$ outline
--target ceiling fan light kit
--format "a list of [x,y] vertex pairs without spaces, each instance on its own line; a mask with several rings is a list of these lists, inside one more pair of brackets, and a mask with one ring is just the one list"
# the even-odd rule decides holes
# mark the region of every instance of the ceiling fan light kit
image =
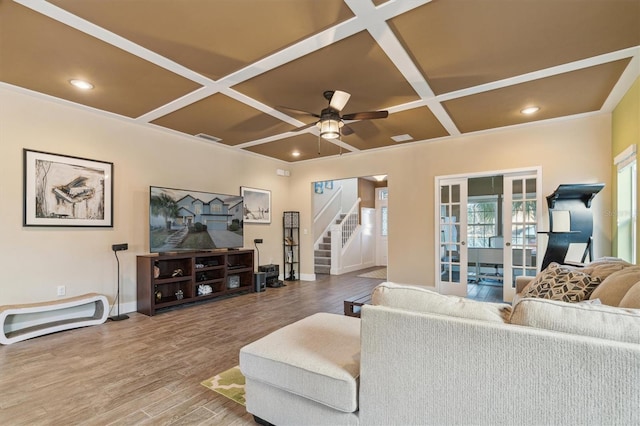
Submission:
[[320,136],[325,139],[334,139],[340,137],[340,128],[344,127],[344,122],[333,119],[329,119],[317,122],[316,125],[320,130]]
[[281,107],[294,112],[320,118],[317,122],[305,125],[294,130],[298,131],[315,126],[319,129],[321,138],[330,140],[339,138],[342,135],[349,135],[355,133],[350,127],[345,125],[343,120],[362,120],[384,118],[388,117],[388,111],[374,111],[351,113],[340,117],[340,113],[351,96],[349,93],[338,90],[328,90],[322,93],[324,97],[329,103],[328,107],[322,110],[320,115],[302,110],[286,107]]

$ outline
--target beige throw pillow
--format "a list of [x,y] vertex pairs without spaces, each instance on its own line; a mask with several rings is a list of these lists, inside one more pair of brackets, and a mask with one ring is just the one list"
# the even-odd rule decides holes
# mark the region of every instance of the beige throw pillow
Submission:
[[630,266],[613,273],[606,278],[602,282],[593,292],[590,297],[592,299],[599,298],[603,304],[613,306],[619,306],[621,301],[632,286],[636,283],[640,281],[640,266]]
[[595,278],[599,278],[601,282],[613,273],[633,265],[621,259],[610,257],[605,257],[593,261],[579,270]]
[[603,305],[578,303],[568,303],[560,301],[530,298],[521,300],[514,306],[510,320],[512,324],[527,326],[556,331],[632,343],[640,344],[640,310],[632,309],[625,309]]
[[620,302],[619,307],[624,308],[629,308],[636,309],[640,310],[640,281],[633,286],[628,291]]
[[372,296],[372,304],[407,310],[417,312],[438,314],[498,323],[508,323],[511,312],[511,306],[503,303],[497,303],[481,302],[454,296],[443,295],[433,291],[417,286],[403,285],[386,282],[375,287]]

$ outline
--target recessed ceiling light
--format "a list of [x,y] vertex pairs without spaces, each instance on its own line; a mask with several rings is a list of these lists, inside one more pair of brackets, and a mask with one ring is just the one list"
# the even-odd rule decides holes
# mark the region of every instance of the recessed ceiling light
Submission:
[[532,107],[528,107],[521,110],[521,113],[527,115],[533,114],[539,111],[540,109],[539,107],[535,106],[530,106]]
[[77,88],[85,90],[93,89],[94,87],[92,84],[86,81],[77,79],[72,79],[68,82],[72,85]]
[[300,156],[300,152],[296,151],[294,151],[293,153],[292,151],[292,156],[296,157]]

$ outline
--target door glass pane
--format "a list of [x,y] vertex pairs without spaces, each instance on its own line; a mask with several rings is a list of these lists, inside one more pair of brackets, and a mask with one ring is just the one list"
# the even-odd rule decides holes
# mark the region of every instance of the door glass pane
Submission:
[[459,204],[455,204],[451,206],[451,215],[453,220],[457,222],[459,222],[461,217],[460,212],[460,206]]
[[442,186],[441,189],[441,203],[449,203],[449,186]]
[[451,201],[454,203],[459,203],[460,201],[460,185],[452,185],[451,188]]

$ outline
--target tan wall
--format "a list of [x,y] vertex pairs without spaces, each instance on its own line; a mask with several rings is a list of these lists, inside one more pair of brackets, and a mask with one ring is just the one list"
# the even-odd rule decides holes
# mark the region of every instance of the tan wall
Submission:
[[[612,117],[612,157],[610,163],[613,164],[613,158],[622,152],[632,144],[640,145],[640,78],[638,78],[630,89],[625,95],[613,112]],[[617,169],[613,166],[612,175],[612,207],[613,212],[617,203],[616,196],[617,192],[616,181]],[[615,240],[616,231],[615,227],[616,221],[612,220],[614,243],[613,252],[616,253],[617,244]],[[640,264],[640,250],[636,249],[636,264]],[[640,241],[640,227],[637,228],[636,241]],[[640,211],[640,198],[638,198],[636,209]],[[638,177],[637,187],[640,188],[640,173]]]
[[[308,192],[309,182],[386,173],[388,177],[389,199],[389,279],[397,282],[434,285],[434,180],[436,176],[534,167],[542,166],[544,196],[553,192],[559,184],[570,183],[604,182],[607,186],[594,200],[592,208],[594,213],[594,256],[610,255],[611,242],[611,218],[604,214],[610,207],[611,154],[610,115],[603,114],[548,124],[521,127],[429,143],[416,144],[389,150],[362,153],[298,164],[293,167],[295,177],[291,191],[292,208],[301,211],[302,229],[309,227],[310,196]],[[303,273],[311,271],[312,242],[303,235],[302,245]],[[542,227],[547,226],[547,211],[545,206]]]
[[[132,123],[0,88],[0,271],[0,304],[22,303],[56,299],[56,286],[65,285],[69,296],[92,292],[104,293],[112,300],[116,289],[116,262],[110,245],[128,241],[129,250],[119,253],[122,281],[123,303],[134,303],[136,285],[135,256],[149,251],[148,210],[149,186],[154,185],[239,195],[240,185],[272,190],[272,225],[245,225],[245,246],[253,248],[253,238],[263,238],[264,242],[260,247],[261,263],[282,262],[282,212],[287,204],[290,178],[276,176],[276,168],[284,168],[282,163],[213,146],[207,143],[141,126]],[[114,162],[114,225],[113,229],[22,227],[23,148]]]
[[[152,185],[237,194],[241,185],[272,191],[272,225],[246,225],[245,246],[253,249],[253,238],[263,238],[265,243],[260,246],[261,263],[282,263],[282,211],[297,210],[301,212],[302,277],[313,277],[312,198],[311,182],[388,173],[389,201],[389,278],[396,281],[432,285],[434,272],[434,176],[543,166],[544,194],[551,193],[560,183],[605,182],[607,187],[594,201],[596,255],[610,254],[611,219],[602,213],[610,208],[611,150],[611,122],[607,114],[543,125],[523,127],[483,134],[295,164],[287,164],[233,151],[115,118],[0,87],[0,265],[3,272],[0,282],[0,304],[21,303],[55,299],[57,285],[66,285],[68,296],[97,291],[113,298],[116,286],[116,266],[111,244],[129,242],[129,251],[120,252],[123,302],[133,304],[135,300],[135,255],[148,253],[148,187]],[[108,229],[22,227],[22,152],[24,148],[114,162],[114,228]],[[291,170],[291,178],[276,176],[276,168]]]

